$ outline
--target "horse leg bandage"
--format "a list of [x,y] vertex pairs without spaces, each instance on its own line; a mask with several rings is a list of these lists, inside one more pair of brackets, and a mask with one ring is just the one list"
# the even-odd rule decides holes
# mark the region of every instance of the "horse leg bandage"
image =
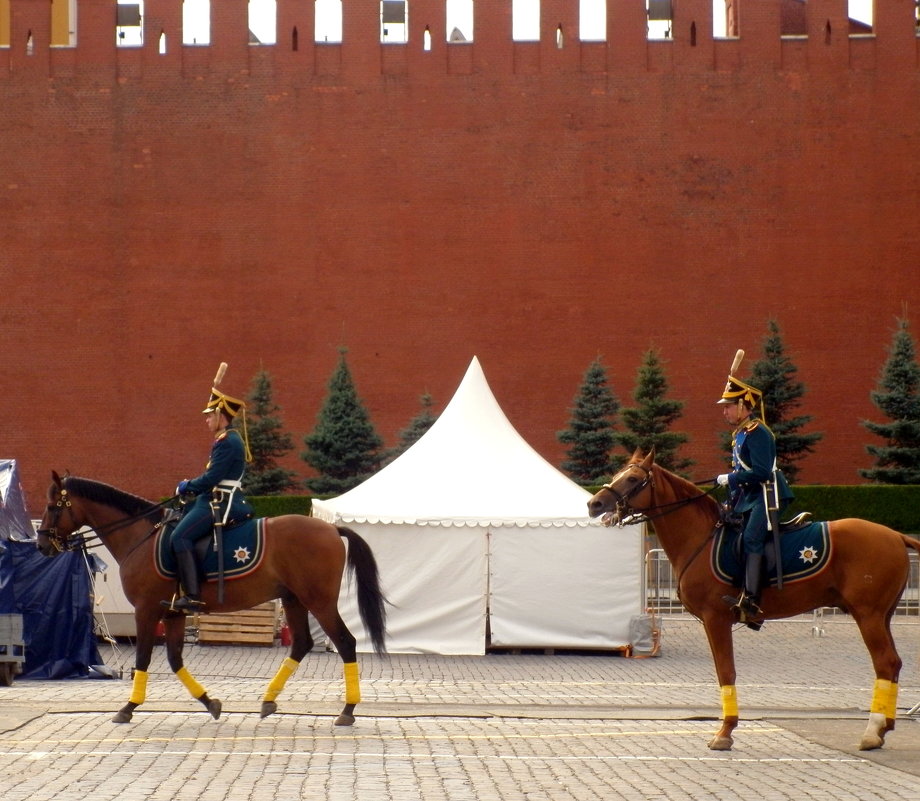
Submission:
[[886,717],[892,720],[895,720],[897,716],[897,708],[898,686],[898,682],[891,682],[886,711]]
[[360,692],[358,664],[355,662],[343,664],[343,670],[345,682],[345,700],[346,704],[356,704],[360,702]]
[[724,685],[720,687],[721,695],[723,718],[733,717],[738,718],[738,707],[736,689],[734,685]]
[[273,678],[270,682],[263,697],[263,701],[268,702],[274,701],[281,692],[289,678],[298,668],[299,662],[287,656],[284,660]]
[[[888,712],[891,693],[892,681],[876,678],[870,710],[870,714],[874,713],[883,714],[889,717]],[[895,691],[895,699],[896,697],[896,689]]]
[[144,703],[146,696],[146,692],[148,677],[147,671],[135,669],[133,679],[132,691],[128,701],[133,704],[140,705]]
[[197,699],[206,694],[205,689],[190,673],[184,666],[174,673],[176,676],[189,692],[193,698]]

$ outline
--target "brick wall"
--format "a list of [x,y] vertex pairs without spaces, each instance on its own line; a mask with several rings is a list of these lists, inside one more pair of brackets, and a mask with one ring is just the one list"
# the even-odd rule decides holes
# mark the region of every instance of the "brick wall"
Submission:
[[[497,399],[525,439],[556,465],[564,455],[556,440],[589,361],[602,354],[615,392],[628,405],[644,350],[660,348],[674,396],[687,404],[678,428],[688,432],[698,479],[723,469],[716,440],[722,417],[714,405],[736,347],[757,358],[769,317],[776,318],[808,393],[802,410],[826,436],[802,468],[804,482],[854,483],[871,439],[859,420],[880,418],[870,400],[897,318],[918,310],[920,77],[912,0],[879,3],[873,36],[848,37],[845,0],[809,0],[808,38],[781,38],[778,1],[741,2],[739,38],[712,40],[710,0],[675,0],[674,40],[646,41],[642,10],[625,0],[609,0],[607,42],[577,42],[577,0],[545,1],[541,42],[511,42],[510,4],[477,2],[474,42],[447,45],[440,1],[411,2],[409,44],[380,45],[376,2],[347,2],[342,44],[315,45],[304,3],[280,0],[278,45],[248,46],[244,0],[216,2],[210,47],[181,46],[179,0],[147,0],[145,47],[115,48],[111,1],[81,0],[77,47],[49,49],[46,0],[11,0],[11,45],[0,51],[0,227],[3,456],[20,459],[30,504],[39,509],[50,469],[67,469],[155,498],[202,469],[209,443],[200,412],[218,361],[230,362],[226,390],[243,394],[260,366],[271,372],[287,426],[298,438],[311,429],[343,343],[361,396],[388,444],[418,410],[418,396],[431,391],[439,410],[448,401],[474,354],[479,356]],[[434,34],[430,53],[420,47],[426,24]],[[159,31],[167,33],[167,53],[158,53]],[[557,25],[570,32],[556,48]]]

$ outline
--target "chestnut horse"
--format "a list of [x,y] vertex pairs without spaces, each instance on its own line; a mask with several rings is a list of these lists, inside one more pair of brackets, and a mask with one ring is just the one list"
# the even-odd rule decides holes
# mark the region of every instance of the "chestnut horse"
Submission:
[[[712,549],[720,519],[720,506],[712,496],[654,463],[654,452],[644,456],[637,450],[627,465],[587,502],[590,517],[602,516],[606,525],[649,519],[677,577],[679,597],[686,609],[702,621],[707,635],[721,691],[723,717],[720,728],[708,745],[711,750],[730,750],[738,720],[732,630],[737,621],[733,609],[723,600],[728,586],[717,579],[711,568]],[[920,543],[886,527],[860,519],[841,519],[828,523],[832,557],[824,570],[807,578],[785,582],[781,590],[765,587],[760,605],[767,620],[803,614],[819,607],[838,607],[852,615],[870,655],[876,676],[868,723],[859,747],[862,751],[882,747],[886,733],[895,727],[899,673],[902,665],[891,634],[890,621],[908,579],[909,563],[907,548],[920,549]]]
[[[356,532],[311,517],[288,515],[267,520],[263,560],[253,572],[226,582],[224,601],[219,603],[216,583],[206,581],[202,586],[204,606],[202,612],[226,613],[246,609],[280,597],[292,635],[291,651],[264,692],[261,714],[263,718],[277,710],[275,700],[313,644],[307,614],[312,613],[342,658],[345,684],[345,705],[335,725],[351,725],[360,695],[355,639],[342,620],[337,607],[342,577],[346,567],[355,574],[359,612],[377,654],[385,653],[385,599],[380,589],[376,560],[366,542]],[[129,702],[112,718],[115,723],[130,722],[134,709],[144,702],[149,667],[158,621],[164,622],[168,664],[184,686],[217,720],[221,711],[221,701],[211,698],[184,665],[182,657],[186,616],[166,611],[159,602],[172,598],[177,581],[164,578],[154,569],[155,535],[164,521],[164,504],[157,504],[102,483],[75,477],[61,478],[55,472],[38,534],[38,550],[50,557],[65,549],[84,546],[82,535],[71,536],[86,525],[103,541],[119,565],[125,596],[134,607],[137,639],[133,685]]]

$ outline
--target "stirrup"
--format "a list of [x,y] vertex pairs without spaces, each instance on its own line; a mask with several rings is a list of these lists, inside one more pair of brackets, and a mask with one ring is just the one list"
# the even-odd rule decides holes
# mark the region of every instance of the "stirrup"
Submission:
[[722,600],[731,606],[733,611],[737,614],[739,622],[744,624],[756,631],[762,627],[763,621],[763,613],[758,604],[746,592],[742,591],[738,597],[728,596],[723,596]]
[[172,612],[186,614],[191,614],[196,612],[205,605],[203,601],[187,596],[183,596],[177,599],[175,595],[169,600],[162,600],[160,603],[161,606]]

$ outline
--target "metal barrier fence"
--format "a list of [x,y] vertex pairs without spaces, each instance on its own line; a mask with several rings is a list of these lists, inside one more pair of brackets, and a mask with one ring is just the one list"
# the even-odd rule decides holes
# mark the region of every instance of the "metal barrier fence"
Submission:
[[[658,548],[648,550],[646,557],[646,599],[647,611],[654,615],[671,616],[689,616],[678,598],[676,579],[669,561],[663,550]],[[910,566],[908,583],[901,597],[895,615],[913,616],[920,620],[920,555],[915,551],[909,551]],[[819,628],[823,622],[836,616],[845,614],[840,609],[824,607],[807,616],[814,621],[813,633],[818,637],[822,632]]]

